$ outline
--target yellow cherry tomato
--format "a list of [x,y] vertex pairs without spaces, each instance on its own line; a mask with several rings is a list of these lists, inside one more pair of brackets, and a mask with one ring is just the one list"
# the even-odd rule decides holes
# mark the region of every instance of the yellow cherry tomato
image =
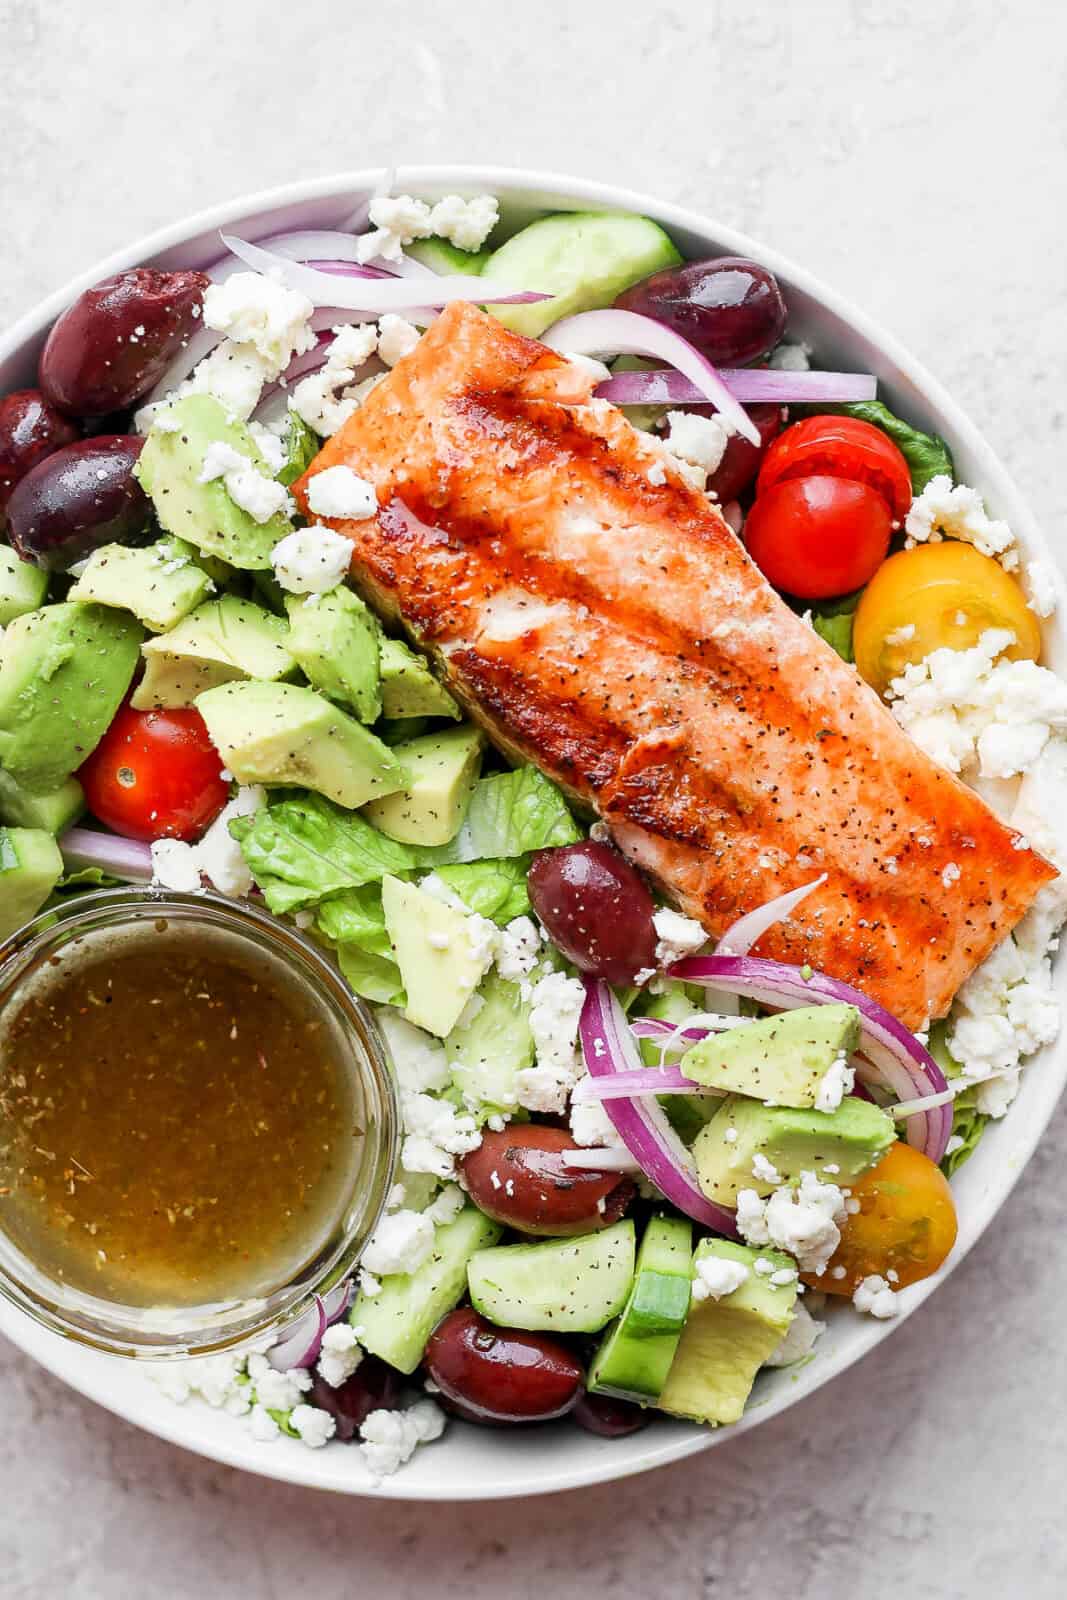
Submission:
[[860,1205],[841,1226],[841,1241],[826,1270],[820,1276],[805,1275],[804,1281],[814,1288],[832,1294],[850,1296],[865,1277],[875,1274],[887,1278],[894,1289],[933,1275],[945,1261],[957,1238],[957,1220],[950,1185],[938,1167],[920,1152],[900,1140],[875,1167],[851,1184],[851,1195]]
[[1012,659],[1038,659],[1041,647],[1040,625],[1017,583],[997,562],[963,541],[949,540],[898,552],[883,563],[863,592],[854,617],[853,644],[857,671],[880,694],[908,663],[917,662],[941,646],[960,650],[974,646],[985,629],[1004,628],[1014,631],[1017,643],[1005,653]]

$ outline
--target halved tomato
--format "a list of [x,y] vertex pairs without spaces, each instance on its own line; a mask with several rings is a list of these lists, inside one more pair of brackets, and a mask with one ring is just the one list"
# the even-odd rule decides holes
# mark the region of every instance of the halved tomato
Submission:
[[860,419],[844,416],[820,415],[796,422],[779,435],[766,452],[759,472],[758,495],[784,480],[821,475],[841,478],[868,485],[884,497],[895,523],[902,522],[912,502],[912,482],[907,462],[896,444],[878,428]]

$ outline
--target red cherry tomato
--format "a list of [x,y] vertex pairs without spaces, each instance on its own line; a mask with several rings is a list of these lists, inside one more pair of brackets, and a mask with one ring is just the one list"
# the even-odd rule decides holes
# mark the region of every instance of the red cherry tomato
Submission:
[[885,498],[867,485],[841,478],[818,475],[799,479],[788,479],[759,494],[744,525],[744,539],[750,555],[774,587],[800,599],[824,599],[844,595],[866,584],[886,557],[891,535],[891,517]]
[[823,415],[806,419],[788,427],[770,446],[761,462],[757,490],[759,495],[782,481],[816,475],[837,477],[868,485],[884,497],[896,522],[903,521],[913,499],[910,472],[903,454],[888,436],[876,427],[857,418]]
[[230,787],[222,776],[223,768],[200,713],[193,709],[139,711],[125,703],[79,774],[91,813],[120,835],[146,841],[167,837],[190,842],[198,839],[226,804]]

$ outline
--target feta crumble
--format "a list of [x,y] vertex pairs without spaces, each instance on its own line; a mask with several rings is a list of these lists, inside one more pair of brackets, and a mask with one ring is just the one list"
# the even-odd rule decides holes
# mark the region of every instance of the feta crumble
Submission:
[[1057,574],[1051,563],[1037,558],[1026,565],[1027,587],[1030,606],[1039,617],[1046,618],[1052,615],[1057,606]]
[[655,952],[655,959],[659,968],[668,968],[685,957],[694,954],[707,943],[708,935],[701,924],[665,906],[654,913],[653,922],[658,941]]
[[927,483],[921,494],[914,499],[905,519],[906,548],[911,548],[920,543],[939,542],[947,536],[970,543],[981,553],[999,560],[1008,571],[1018,567],[1019,557],[1014,537],[1006,522],[988,518],[982,497],[977,490],[962,484],[954,485],[948,474],[938,474]]
[[378,356],[389,369],[414,350],[421,337],[421,330],[405,318],[393,314],[385,314],[378,321]]
[[704,416],[696,413],[669,411],[666,418],[668,431],[665,444],[673,456],[695,469],[694,485],[702,490],[706,487],[706,481],[720,466],[732,429],[720,416]]
[[225,441],[215,440],[206,449],[197,483],[206,484],[222,479],[229,498],[258,524],[262,525],[278,514],[291,515],[294,509],[293,502],[285,486],[264,475],[252,460]]
[[322,594],[336,588],[347,575],[352,555],[352,544],[343,535],[322,525],[313,524],[289,533],[275,545],[271,554],[272,569],[278,582],[287,592],[297,594]]
[[802,372],[810,370],[812,347],[804,342],[779,344],[770,355],[767,365],[773,370]]
[[812,1172],[803,1172],[798,1189],[782,1186],[766,1202],[752,1189],[742,1189],[737,1197],[737,1226],[745,1241],[756,1247],[772,1244],[795,1257],[803,1271],[818,1274],[824,1271],[840,1240],[839,1224],[845,1216],[845,1197],[837,1185],[820,1183]]
[[346,1322],[339,1322],[327,1328],[322,1338],[321,1349],[317,1365],[318,1374],[332,1387],[340,1387],[357,1369],[363,1357],[355,1330]]
[[798,1301],[795,1306],[793,1319],[785,1336],[764,1364],[773,1367],[782,1367],[792,1365],[809,1355],[815,1343],[825,1330],[827,1324],[814,1318],[802,1302]]
[[307,503],[310,510],[318,516],[337,519],[364,520],[374,515],[379,507],[374,485],[356,474],[349,466],[337,465],[317,473],[311,478],[307,488]]
[[846,1055],[842,1052],[830,1066],[820,1083],[815,1102],[814,1109],[823,1112],[834,1112],[839,1108],[845,1096],[851,1093],[855,1079],[855,1070],[849,1063]]
[[585,1148],[626,1149],[624,1142],[620,1137],[601,1103],[596,1101],[576,1102],[572,1100],[569,1112],[569,1125],[576,1144]]
[[418,1270],[432,1252],[435,1234],[434,1223],[425,1213],[408,1210],[400,1210],[383,1215],[362,1254],[362,1262],[376,1277],[396,1273],[411,1274]]
[[[476,1149],[482,1140],[473,1118],[460,1112],[449,1102],[424,1093],[405,1093],[400,1096],[404,1135],[401,1151],[401,1166],[407,1172],[428,1173],[443,1179],[452,1179],[455,1174],[455,1158]],[[371,1260],[371,1271],[377,1270]]]
[[306,353],[315,346],[315,335],[309,324],[314,308],[312,301],[303,294],[268,276],[256,271],[235,272],[223,282],[209,285],[203,299],[203,324],[221,333],[237,344],[251,347],[277,373],[282,372],[295,355]]
[[717,1301],[735,1292],[750,1277],[750,1269],[745,1263],[711,1255],[699,1259],[695,1266],[692,1288],[693,1301],[702,1301],[710,1298]]
[[391,1008],[381,1007],[376,1010],[376,1018],[387,1042],[402,1090],[414,1093],[440,1090],[447,1087],[451,1079],[451,1070],[443,1045],[430,1034],[412,1024],[397,1011]]
[[374,230],[356,240],[358,262],[365,264],[379,258],[389,261],[398,261],[402,259],[403,248],[416,240],[429,237],[434,232],[431,220],[431,208],[424,202],[409,195],[394,196],[382,195],[370,200],[369,218]]
[[444,1432],[445,1416],[431,1400],[423,1400],[404,1411],[376,1410],[369,1414],[360,1428],[360,1454],[371,1476],[376,1479],[393,1474],[411,1458],[419,1444],[433,1442]]
[[321,1448],[332,1438],[336,1430],[336,1423],[334,1417],[324,1410],[304,1403],[295,1406],[290,1413],[289,1422],[305,1445],[311,1448]]
[[857,1286],[852,1297],[852,1303],[857,1311],[885,1320],[895,1317],[899,1311],[899,1302],[889,1282],[879,1274],[867,1275]]
[[320,436],[329,437],[338,431],[357,408],[364,396],[366,386],[357,383],[357,373],[375,354],[378,344],[378,331],[374,323],[337,325],[324,367],[301,380],[293,391],[291,401],[294,411]]
[[1017,1094],[1022,1059],[1058,1037],[1061,1021],[1059,1005],[1053,988],[1050,957],[1042,950],[1023,950],[1010,935],[965,982],[956,998],[947,1043],[952,1056],[959,1062],[964,1077],[980,1085],[977,1097],[978,1110],[995,1118],[1002,1117]]
[[497,957],[497,969],[501,977],[507,980],[522,983],[533,970],[539,960],[541,940],[539,930],[531,918],[524,916],[515,919],[506,926],[500,935]]
[[430,224],[433,234],[446,239],[462,250],[473,252],[480,250],[499,219],[498,202],[493,195],[483,194],[467,200],[457,195],[447,195],[434,205],[430,214]]
[[201,889],[201,871],[195,847],[182,841],[171,839],[161,839],[151,843],[152,884],[176,892],[191,893]]
[[568,1094],[584,1070],[576,1047],[579,1020],[585,997],[582,981],[554,971],[541,979],[533,989],[529,1018],[536,1051],[536,1064],[516,1073],[517,1103],[529,1110],[558,1114],[565,1110]]
[[753,1157],[751,1170],[754,1177],[761,1182],[777,1185],[782,1183],[782,1177],[771,1161],[761,1152],[756,1152]]

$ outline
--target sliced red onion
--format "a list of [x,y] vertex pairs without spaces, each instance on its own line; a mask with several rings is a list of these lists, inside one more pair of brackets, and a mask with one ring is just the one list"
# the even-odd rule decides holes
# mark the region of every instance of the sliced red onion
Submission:
[[563,1168],[578,1170],[631,1172],[640,1170],[629,1151],[610,1147],[592,1147],[575,1150],[565,1150],[560,1153],[560,1163]]
[[[692,1157],[672,1127],[655,1098],[605,1101],[605,1112],[641,1170],[672,1204],[685,1214],[717,1232],[737,1237],[733,1214],[711,1203],[701,1191]],[[620,1072],[644,1070],[624,1014],[611,989],[601,980],[585,979],[586,997],[580,1021],[579,1032],[587,1070],[592,1077],[599,1078]]]
[[[819,973],[773,961],[749,956],[716,955],[684,959],[670,970],[672,978],[738,994],[780,1009],[813,1004],[843,1003],[855,1007],[861,1015],[861,1049],[871,1068],[902,1102],[930,1095],[939,1095],[950,1086],[940,1068],[911,1032],[885,1008],[848,984]],[[937,1163],[943,1158],[952,1125],[951,1107],[943,1104],[908,1117],[907,1141]]]
[[742,956],[747,955],[750,949],[769,928],[788,918],[796,907],[814,890],[827,881],[828,874],[824,873],[812,882],[774,898],[744,915],[728,928],[717,943],[714,954]]
[[150,847],[145,843],[90,829],[73,827],[58,839],[58,844],[65,863],[71,869],[97,868],[108,875],[128,882],[146,882],[151,880],[153,871]]
[[440,306],[456,301],[469,301],[481,304],[518,304],[538,302],[551,296],[530,291],[517,291],[468,275],[420,277],[418,295],[413,291],[412,280],[404,278],[369,277],[366,269],[348,275],[352,281],[344,282],[339,275],[286,259],[231,235],[223,234],[223,243],[243,262],[257,271],[278,277],[290,287],[303,293],[317,305],[336,305],[377,314],[406,311],[419,303]]
[[[718,369],[718,377],[735,400],[746,404],[767,403],[850,403],[873,400],[877,392],[877,379],[869,374],[812,371],[806,372],[743,368],[739,369]],[[707,404],[707,399],[701,388],[678,370],[659,369],[615,374],[596,388],[595,395],[619,405],[672,404]]]
[[634,1037],[650,1039],[662,1044],[673,1045],[676,1041],[678,1048],[686,1048],[713,1033],[726,1031],[753,1020],[734,1014],[708,1013],[698,1013],[682,1023],[675,1024],[665,1020],[643,1017],[634,1019],[630,1026]]
[[700,1084],[684,1076],[678,1067],[666,1067],[624,1071],[599,1077],[587,1077],[581,1080],[572,1093],[572,1101],[579,1103],[600,1102],[631,1097],[640,1097],[671,1093],[710,1097],[722,1097],[726,1091]]
[[313,1304],[296,1319],[286,1337],[267,1352],[268,1360],[275,1369],[283,1372],[299,1367],[310,1367],[317,1358],[321,1348],[322,1338],[328,1325],[325,1306],[321,1297],[316,1294]]
[[657,357],[669,362],[691,382],[701,399],[712,404],[733,429],[758,446],[760,442],[759,430],[724,384],[716,369],[694,346],[673,330],[649,317],[625,310],[609,309],[578,314],[559,321],[543,335],[543,342],[561,353],[602,357],[623,354]]
[[904,1120],[941,1106],[951,1105],[954,1101],[956,1091],[952,1086],[939,1093],[908,1101],[903,1101],[885,1107],[895,1119]]

